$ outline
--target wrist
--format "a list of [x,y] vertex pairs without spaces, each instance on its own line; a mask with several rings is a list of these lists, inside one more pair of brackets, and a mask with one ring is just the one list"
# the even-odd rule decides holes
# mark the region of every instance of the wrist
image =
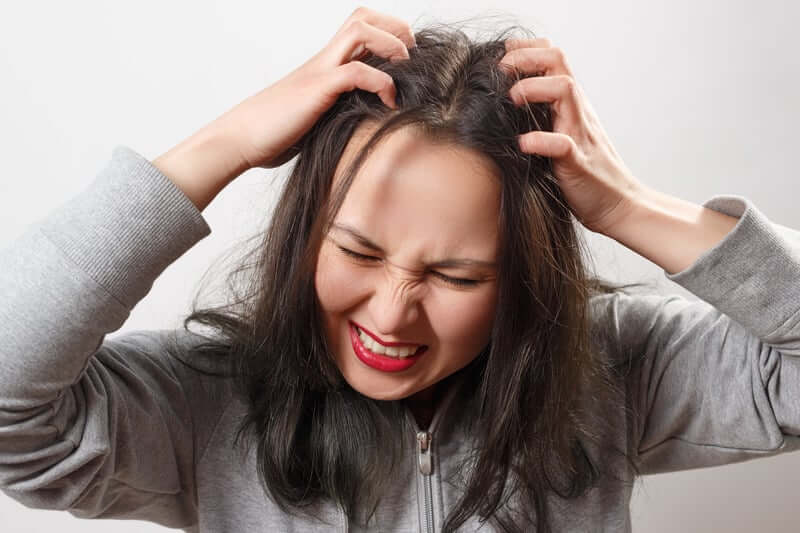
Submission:
[[151,162],[167,177],[202,211],[226,185],[249,168],[240,156],[235,140],[218,122],[212,122],[155,159]]
[[610,238],[621,242],[626,239],[629,233],[644,220],[649,220],[653,211],[662,207],[667,200],[667,195],[645,185],[641,185],[634,195],[628,196],[621,203],[625,205],[619,209],[619,214],[612,223],[605,226],[598,232]]
[[644,187],[627,217],[604,234],[615,240],[661,267],[669,274],[674,274],[687,268],[692,264],[704,253],[718,244],[734,227],[738,219],[648,187]]

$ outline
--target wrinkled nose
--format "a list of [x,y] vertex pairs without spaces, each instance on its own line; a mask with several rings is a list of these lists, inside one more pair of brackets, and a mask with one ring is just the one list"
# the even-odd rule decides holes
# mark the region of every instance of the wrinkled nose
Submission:
[[[409,328],[419,319],[419,296],[422,288],[418,281],[400,278],[387,275],[376,290],[370,301],[369,308],[372,325],[377,329],[376,334],[389,336],[400,335]],[[414,339],[402,339],[413,343]]]

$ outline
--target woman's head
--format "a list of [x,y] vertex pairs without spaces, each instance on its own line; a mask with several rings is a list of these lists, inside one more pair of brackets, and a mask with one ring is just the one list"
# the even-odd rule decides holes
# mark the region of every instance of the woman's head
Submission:
[[[429,394],[432,386],[454,374],[465,377],[458,411],[466,414],[476,453],[468,458],[467,488],[443,529],[452,530],[473,514],[494,518],[510,529],[513,521],[494,513],[507,505],[508,491],[522,491],[523,516],[546,529],[548,509],[542,496],[553,490],[565,498],[581,495],[599,474],[583,445],[599,438],[585,421],[578,400],[588,389],[596,400],[620,401],[605,359],[592,352],[587,308],[591,290],[612,288],[586,275],[578,230],[546,158],[520,152],[516,139],[522,132],[552,129],[546,104],[515,106],[507,94],[515,80],[497,66],[513,27],[479,43],[457,29],[431,27],[415,33],[416,43],[407,61],[389,62],[372,55],[363,61],[390,74],[397,89],[397,109],[389,109],[375,94],[359,90],[343,94],[297,145],[298,155],[263,239],[252,252],[256,259],[231,275],[246,274],[246,293],[236,293],[228,312],[196,311],[186,319],[216,327],[222,334],[215,346],[228,356],[249,411],[239,430],[258,446],[259,474],[266,490],[286,511],[322,498],[335,499],[356,520],[372,514],[407,442],[403,401],[388,401]],[[348,329],[352,321],[384,340],[428,345],[428,350],[412,367],[393,373],[372,369],[355,357]],[[472,259],[479,265],[435,264],[446,259]],[[453,278],[477,281],[475,285],[454,285]],[[376,258],[359,260],[341,249]]]
[[[544,159],[521,153],[516,144],[516,135],[549,124],[547,111],[516,107],[507,95],[513,80],[496,66],[505,51],[502,38],[476,45],[462,32],[418,31],[409,61],[390,63],[374,55],[364,61],[390,73],[397,88],[397,109],[386,108],[373,93],[359,91],[343,96],[308,137],[292,176],[300,180],[317,169],[301,167],[325,144],[333,156],[319,173],[322,203],[309,242],[318,255],[315,276],[316,293],[330,353],[350,387],[373,399],[392,400],[420,393],[429,398],[432,386],[488,351],[496,316],[501,272],[517,272],[505,278],[507,294],[525,294],[537,283],[552,287],[561,275],[576,275],[576,231]],[[410,368],[393,372],[379,371],[358,360],[349,331],[352,321],[384,341],[428,345],[424,355]],[[486,265],[435,267],[432,263],[444,259],[473,259]],[[345,227],[356,231],[382,249],[381,253],[364,246]],[[358,260],[342,248],[375,258]],[[537,310],[539,317],[552,313],[553,307]],[[524,306],[533,310],[537,299],[531,298]],[[555,269],[540,268],[546,262]]]

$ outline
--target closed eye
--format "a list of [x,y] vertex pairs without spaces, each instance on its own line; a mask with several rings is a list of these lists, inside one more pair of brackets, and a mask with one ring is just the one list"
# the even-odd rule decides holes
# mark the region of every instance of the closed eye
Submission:
[[[454,278],[435,271],[430,271],[435,275],[447,283],[457,287],[470,287],[478,285],[482,280],[475,280],[460,278]],[[337,244],[337,248],[344,254],[360,261],[371,262],[380,261],[380,258],[372,256],[361,254],[343,247]]]

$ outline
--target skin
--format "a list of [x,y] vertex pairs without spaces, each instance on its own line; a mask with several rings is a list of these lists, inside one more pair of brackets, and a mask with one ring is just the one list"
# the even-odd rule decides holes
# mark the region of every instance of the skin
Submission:
[[[500,206],[499,179],[491,161],[476,151],[457,146],[432,143],[409,127],[386,137],[365,162],[355,178],[333,223],[355,227],[385,252],[377,252],[362,245],[349,234],[334,227],[326,236],[319,251],[315,280],[316,293],[323,312],[327,338],[333,348],[335,360],[344,378],[355,390],[375,400],[407,399],[419,421],[434,409],[435,384],[470,363],[489,341],[497,298],[496,266],[430,267],[431,262],[457,257],[496,263],[499,250],[498,222]],[[354,321],[386,341],[428,344],[429,350],[412,368],[389,374],[366,366],[356,357],[350,340],[348,319]],[[351,138],[333,176],[335,188],[346,165],[374,126],[362,123]],[[452,286],[439,275],[481,281],[470,287]],[[347,256],[338,246],[376,258],[367,261]]]

